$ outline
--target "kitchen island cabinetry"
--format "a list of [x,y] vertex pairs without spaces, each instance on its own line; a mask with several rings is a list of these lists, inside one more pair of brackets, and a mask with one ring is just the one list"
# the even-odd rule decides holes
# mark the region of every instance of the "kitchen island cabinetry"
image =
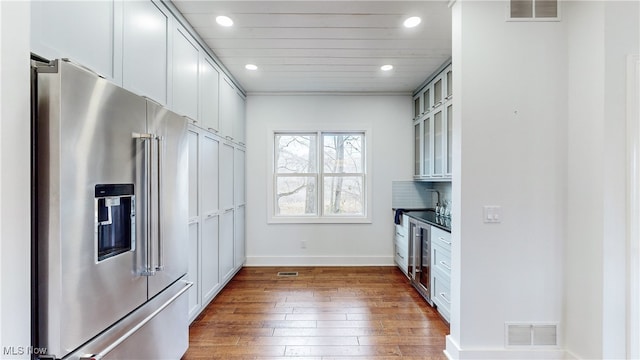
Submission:
[[414,95],[414,179],[419,180],[429,180],[434,181],[443,180],[450,181],[451,175],[451,165],[452,157],[451,153],[452,129],[452,114],[453,110],[451,80],[452,82],[451,64],[443,68],[437,75]]

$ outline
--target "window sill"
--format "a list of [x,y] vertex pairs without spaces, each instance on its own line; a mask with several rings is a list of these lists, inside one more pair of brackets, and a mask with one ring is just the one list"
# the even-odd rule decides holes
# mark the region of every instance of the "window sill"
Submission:
[[372,222],[371,218],[367,217],[270,217],[267,223],[270,224],[371,224]]

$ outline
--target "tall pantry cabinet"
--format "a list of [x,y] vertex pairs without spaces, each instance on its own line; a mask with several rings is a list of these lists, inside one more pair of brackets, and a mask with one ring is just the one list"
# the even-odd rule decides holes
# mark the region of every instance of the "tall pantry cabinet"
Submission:
[[116,0],[95,2],[38,1],[31,4],[31,48],[33,53],[48,59],[65,58],[84,66],[116,84],[136,93],[147,97],[181,115],[189,121],[189,223],[183,246],[189,248],[188,280],[195,283],[189,290],[189,314],[192,321],[242,266],[245,260],[245,179],[245,98],[242,91],[197,36],[188,23],[181,22],[181,17],[171,3],[153,0],[132,2]]

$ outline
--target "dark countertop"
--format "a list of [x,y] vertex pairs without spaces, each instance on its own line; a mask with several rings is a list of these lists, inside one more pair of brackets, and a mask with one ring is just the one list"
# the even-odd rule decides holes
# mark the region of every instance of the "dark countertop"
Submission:
[[402,212],[412,218],[429,224],[435,226],[444,230],[451,233],[451,219],[440,216],[437,216],[433,210],[412,210],[408,209]]

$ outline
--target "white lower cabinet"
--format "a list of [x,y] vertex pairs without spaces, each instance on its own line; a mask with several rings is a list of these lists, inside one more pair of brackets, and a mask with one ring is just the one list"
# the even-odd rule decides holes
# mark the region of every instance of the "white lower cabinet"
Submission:
[[403,271],[404,274],[408,276],[408,260],[409,256],[408,235],[408,225],[409,221],[407,216],[403,215],[401,219],[401,223],[395,225],[394,248],[394,259],[399,268]]
[[209,214],[203,222],[202,231],[202,243],[200,252],[202,267],[202,293],[203,303],[208,303],[216,294],[220,287],[220,279],[218,265],[219,251],[218,247],[219,239],[219,216],[216,214]]
[[225,210],[220,216],[220,226],[219,249],[219,268],[222,281],[228,280],[234,274],[234,209],[230,208]]
[[199,268],[200,262],[199,258],[200,254],[199,243],[199,223],[195,221],[189,224],[189,257],[188,255],[189,262],[188,267],[187,280],[194,284],[189,290],[189,317],[191,321],[198,314],[202,308],[202,301],[200,285],[201,282],[199,278],[200,274]]
[[235,208],[235,219],[234,224],[235,228],[234,235],[234,267],[237,268],[242,267],[244,263],[246,258],[245,251],[245,205],[242,205]]
[[431,283],[431,299],[438,311],[446,321],[450,321],[450,310],[451,302],[450,287],[451,269],[452,265],[451,260],[451,234],[439,228],[432,226],[431,229]]

